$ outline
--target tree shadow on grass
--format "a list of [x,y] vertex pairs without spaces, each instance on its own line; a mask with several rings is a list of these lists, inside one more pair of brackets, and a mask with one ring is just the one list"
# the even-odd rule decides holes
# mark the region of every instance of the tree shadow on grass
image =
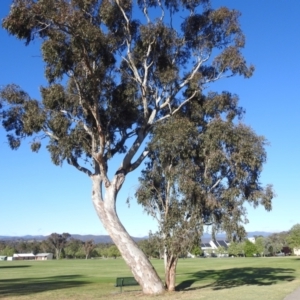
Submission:
[[15,266],[9,265],[11,266],[0,266],[0,271],[1,269],[10,268],[8,269],[13,268],[23,268],[32,267],[29,265],[13,265]]
[[[295,269],[277,268],[231,268],[233,269],[217,270],[205,270],[194,273],[189,273],[186,275],[190,275],[191,279],[186,280],[177,285],[176,290],[187,290],[200,289],[210,287],[215,290],[231,288],[237,287],[245,285],[270,285],[275,284],[282,281],[291,281],[295,279],[294,272],[295,274]],[[201,281],[207,281],[208,279],[211,283],[205,285],[200,287],[190,287],[196,282],[201,283]]]
[[48,291],[54,290],[65,289],[79,286],[89,284],[89,282],[81,279],[83,277],[80,275],[67,275],[63,276],[56,276],[41,278],[23,278],[5,279],[1,279],[0,284],[0,298],[15,296],[28,295]]

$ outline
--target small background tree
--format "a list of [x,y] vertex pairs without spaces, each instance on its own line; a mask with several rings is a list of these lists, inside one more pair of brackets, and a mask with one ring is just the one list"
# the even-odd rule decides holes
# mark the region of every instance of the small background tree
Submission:
[[18,253],[15,248],[9,245],[5,246],[0,252],[0,254],[4,256],[8,256],[12,257],[15,253]]
[[287,237],[287,241],[290,248],[295,249],[300,249],[300,224],[296,224],[291,228]]
[[203,255],[203,252],[200,246],[198,245],[200,244],[197,244],[193,246],[190,252],[192,253],[190,254],[192,254],[199,257],[199,256]]
[[115,245],[111,245],[108,249],[108,257],[113,257],[115,259],[120,256],[121,256],[120,252],[116,246]]
[[229,253],[228,252],[225,248],[226,247],[220,246],[216,249],[216,253],[218,254],[218,257],[224,256],[225,253]]
[[71,258],[75,258],[79,257],[78,253],[80,250],[82,246],[83,242],[81,240],[77,239],[71,238],[68,242],[65,248],[65,252],[66,256]]
[[87,259],[92,255],[93,251],[94,250],[96,246],[93,240],[88,240],[83,243],[83,247],[85,254],[85,258]]
[[265,238],[265,243],[266,253],[269,255],[273,256],[282,251],[283,247],[288,246],[287,238],[288,234],[287,232],[283,232],[281,233],[275,233]]
[[149,237],[149,238],[138,242],[139,247],[141,248],[146,255],[150,258],[160,258],[160,252],[159,250],[160,246],[153,238]]
[[70,238],[72,236],[68,233],[59,234],[55,233],[53,233],[47,238],[47,242],[50,247],[52,247],[55,252],[55,255],[56,259],[60,259],[63,249],[67,244],[68,238]]
[[248,240],[247,239],[244,243],[244,252],[246,257],[252,257],[256,255],[257,251],[256,245]]
[[265,238],[261,236],[260,236],[255,239],[255,244],[257,252],[258,255],[261,256],[265,256],[266,252],[265,245]]

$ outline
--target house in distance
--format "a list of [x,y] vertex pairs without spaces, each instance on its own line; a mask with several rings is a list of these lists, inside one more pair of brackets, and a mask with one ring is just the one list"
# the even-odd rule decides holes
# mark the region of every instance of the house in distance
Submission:
[[36,254],[30,253],[15,253],[13,256],[13,260],[49,260],[53,259],[53,254],[51,253],[40,253]]

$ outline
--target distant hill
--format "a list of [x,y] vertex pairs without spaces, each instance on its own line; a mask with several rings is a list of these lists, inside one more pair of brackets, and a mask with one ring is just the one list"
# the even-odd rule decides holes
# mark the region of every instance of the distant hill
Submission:
[[[108,235],[87,235],[71,234],[71,238],[82,240],[82,241],[93,240],[96,244],[101,243],[113,243],[111,239]],[[23,240],[30,241],[37,240],[35,241],[40,241],[44,240],[48,238],[48,236],[38,235],[27,235],[23,236],[0,236],[0,240],[5,241],[19,241]],[[260,235],[265,237],[270,235],[272,234],[271,232],[255,231],[253,232],[248,232],[247,235],[249,237],[259,236]],[[208,242],[211,238],[211,234],[207,233],[204,233],[201,239],[203,243],[204,242]],[[144,237],[132,237],[136,242],[149,238],[146,236]],[[217,234],[216,238],[222,240],[222,239],[226,239],[226,234]]]
[[261,236],[267,237],[268,236],[274,233],[259,231],[255,231],[253,232],[248,232],[247,235],[248,237]]
[[[82,241],[93,240],[96,244],[101,243],[113,243],[109,235],[87,235],[71,234],[71,238],[78,239]],[[47,236],[39,235],[33,236],[35,235],[27,235],[23,236],[0,236],[0,240],[5,241],[34,241],[32,240],[41,241],[45,240],[49,237]],[[140,237],[142,238],[136,237],[131,237],[137,242],[141,240],[146,239],[148,238],[146,237]]]
[[[272,232],[255,231],[253,232],[247,232],[247,237],[262,236],[266,237],[273,234]],[[207,233],[204,233],[201,238],[202,242],[209,242],[211,239],[211,234]],[[225,233],[221,233],[216,235],[216,239],[223,240],[227,239],[226,238],[226,234]]]
[[32,240],[41,241],[47,239],[47,236],[39,235],[27,235],[23,236],[0,236],[0,240],[5,241],[11,240],[14,241],[19,241],[24,240],[28,241]]
[[[107,235],[85,235],[71,234],[72,238],[77,239],[84,241],[90,240],[94,240],[94,241],[96,244],[101,243],[113,243],[111,237]],[[132,237],[136,242],[141,241],[139,240],[147,239],[147,237]]]

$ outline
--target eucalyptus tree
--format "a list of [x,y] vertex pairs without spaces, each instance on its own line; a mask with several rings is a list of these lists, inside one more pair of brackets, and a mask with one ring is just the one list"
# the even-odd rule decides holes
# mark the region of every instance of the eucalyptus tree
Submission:
[[281,252],[283,248],[284,247],[288,246],[288,240],[287,242],[288,232],[281,232],[279,233],[274,233],[265,238],[265,248],[266,254],[271,255],[276,255],[276,253]]
[[65,252],[67,256],[70,256],[72,258],[76,258],[76,255],[83,246],[83,241],[82,241],[78,239],[70,238],[70,239],[67,244],[65,248]]
[[[130,0],[14,0],[8,15],[1,24],[9,33],[29,44],[34,39],[41,41],[42,58],[45,64],[45,75],[49,84],[41,88],[41,100],[34,99],[20,87],[14,84],[2,88],[0,100],[2,124],[8,132],[8,140],[11,148],[17,149],[24,138],[32,138],[31,149],[36,152],[40,149],[41,141],[45,142],[54,164],[59,165],[66,162],[89,177],[92,182],[92,200],[97,214],[145,293],[161,293],[165,288],[148,259],[133,241],[118,218],[116,207],[117,196],[128,173],[134,171],[148,155],[144,142],[154,126],[160,121],[170,118],[184,106],[202,93],[208,84],[221,78],[236,75],[251,76],[254,67],[247,65],[241,51],[246,41],[238,23],[239,12],[223,7],[212,9],[208,0],[183,1],[179,0],[139,0],[135,2]],[[123,155],[120,166],[108,173],[111,163],[116,155]],[[184,93],[192,81],[195,87],[190,96]]]
[[116,258],[120,256],[120,252],[116,246],[115,245],[111,245],[108,249],[108,257],[112,257],[116,259]]
[[13,246],[7,245],[4,249],[0,250],[0,254],[4,256],[10,256],[12,257],[16,252],[16,250]]
[[286,239],[288,244],[290,248],[294,249],[295,252],[295,249],[300,249],[300,224],[298,223],[299,224],[295,224],[290,230]]
[[[239,122],[238,118],[242,116],[243,110],[238,105],[237,96],[224,92],[220,94],[210,93],[206,96],[202,95],[181,109],[176,116],[160,123],[153,131],[149,148],[150,152],[140,179],[140,185],[136,193],[138,201],[144,207],[145,211],[156,219],[158,223],[159,233],[163,240],[165,252],[165,285],[170,290],[175,290],[176,265],[181,254],[190,250],[199,240],[205,225],[212,225],[212,232],[225,231],[229,240],[240,240],[244,238],[246,232],[243,226],[247,221],[245,203],[250,203],[255,207],[261,204],[267,211],[271,210],[271,201],[274,195],[272,185],[262,186],[259,180],[262,167],[266,160],[265,138],[255,134],[251,128]],[[186,94],[194,93],[192,84],[187,90]]]
[[84,250],[85,254],[85,258],[88,259],[91,255],[96,246],[93,240],[88,240],[84,242],[83,245]]
[[252,257],[256,255],[257,253],[257,248],[255,243],[253,243],[247,239],[246,239],[244,243],[244,252],[246,257]]
[[224,246],[219,246],[216,250],[217,255],[218,253],[218,257],[222,257],[223,255],[228,253]]
[[68,239],[72,236],[68,233],[56,234],[58,233],[52,233],[46,240],[48,244],[51,248],[55,250],[55,253],[56,259],[60,259],[61,254],[64,248],[67,244]]
[[257,253],[259,256],[265,256],[266,252],[266,241],[264,237],[262,236],[260,236],[255,239],[255,242]]
[[198,245],[194,245],[191,250],[191,254],[195,255],[196,256],[200,256],[204,254],[200,246],[199,247],[199,243]]
[[147,256],[149,258],[160,258],[159,243],[154,239],[150,237],[148,239],[144,239],[138,242],[138,245],[143,251]]
[[229,256],[244,256],[244,242],[233,242],[235,241],[231,242],[229,246],[228,247],[228,252]]

